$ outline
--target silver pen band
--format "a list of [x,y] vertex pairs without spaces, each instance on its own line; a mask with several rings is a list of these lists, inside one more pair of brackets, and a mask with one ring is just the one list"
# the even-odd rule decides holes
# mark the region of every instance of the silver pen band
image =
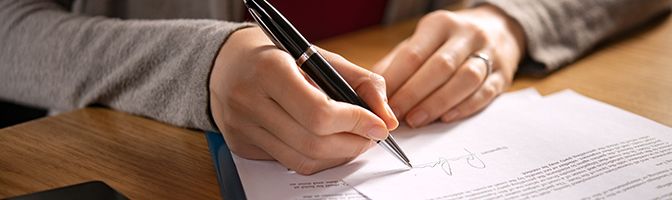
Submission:
[[296,61],[296,62],[299,67],[307,61],[313,54],[317,53],[317,49],[312,45],[310,45],[299,57]]

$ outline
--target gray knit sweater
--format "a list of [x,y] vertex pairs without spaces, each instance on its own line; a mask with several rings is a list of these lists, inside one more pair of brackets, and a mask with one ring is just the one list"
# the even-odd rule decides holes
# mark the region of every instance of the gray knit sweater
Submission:
[[[183,127],[205,130],[216,130],[211,121],[208,109],[208,79],[215,56],[230,33],[249,24],[223,21],[241,20],[242,14],[242,0],[75,0],[0,0],[0,99],[56,110],[68,110],[93,105],[100,105],[150,118]],[[600,41],[618,31],[644,21],[663,10],[669,8],[670,0],[485,0],[502,9],[521,24],[528,39],[528,55],[541,64],[548,71],[573,61]],[[424,12],[439,0],[390,0],[387,8],[386,21],[394,20]],[[219,20],[198,20],[193,18],[206,18]]]

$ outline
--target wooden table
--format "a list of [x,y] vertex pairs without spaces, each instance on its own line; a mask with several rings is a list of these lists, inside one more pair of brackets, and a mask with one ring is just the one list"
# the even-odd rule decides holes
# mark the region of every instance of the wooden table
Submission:
[[[219,191],[213,166],[202,132],[177,128],[147,119],[101,108],[87,108],[30,122],[0,130],[0,198],[7,197],[93,180],[102,180],[132,199],[219,199]],[[568,88],[667,125],[672,127],[672,54],[672,20],[665,20],[662,24],[648,28],[649,30],[612,43],[601,50],[572,65],[541,79],[525,77],[518,77],[510,90],[533,87],[545,94]],[[388,27],[378,27],[332,39],[319,43],[321,47],[340,53],[361,66],[370,67],[398,42],[411,34],[415,25],[414,20]]]

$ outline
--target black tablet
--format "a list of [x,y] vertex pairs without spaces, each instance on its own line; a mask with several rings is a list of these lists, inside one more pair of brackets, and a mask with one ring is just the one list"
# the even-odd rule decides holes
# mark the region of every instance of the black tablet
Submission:
[[128,198],[101,181],[91,181],[78,184],[33,193],[9,198],[5,200],[87,200],[91,199],[102,200],[127,200]]

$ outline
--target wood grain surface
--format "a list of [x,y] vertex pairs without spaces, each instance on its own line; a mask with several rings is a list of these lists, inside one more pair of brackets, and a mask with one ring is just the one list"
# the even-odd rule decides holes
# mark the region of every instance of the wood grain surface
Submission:
[[178,128],[147,119],[119,112],[101,108],[88,108],[29,122],[0,130],[0,198],[13,196],[94,180],[102,180],[131,199],[219,199],[219,191],[214,169],[204,136],[201,132]]

